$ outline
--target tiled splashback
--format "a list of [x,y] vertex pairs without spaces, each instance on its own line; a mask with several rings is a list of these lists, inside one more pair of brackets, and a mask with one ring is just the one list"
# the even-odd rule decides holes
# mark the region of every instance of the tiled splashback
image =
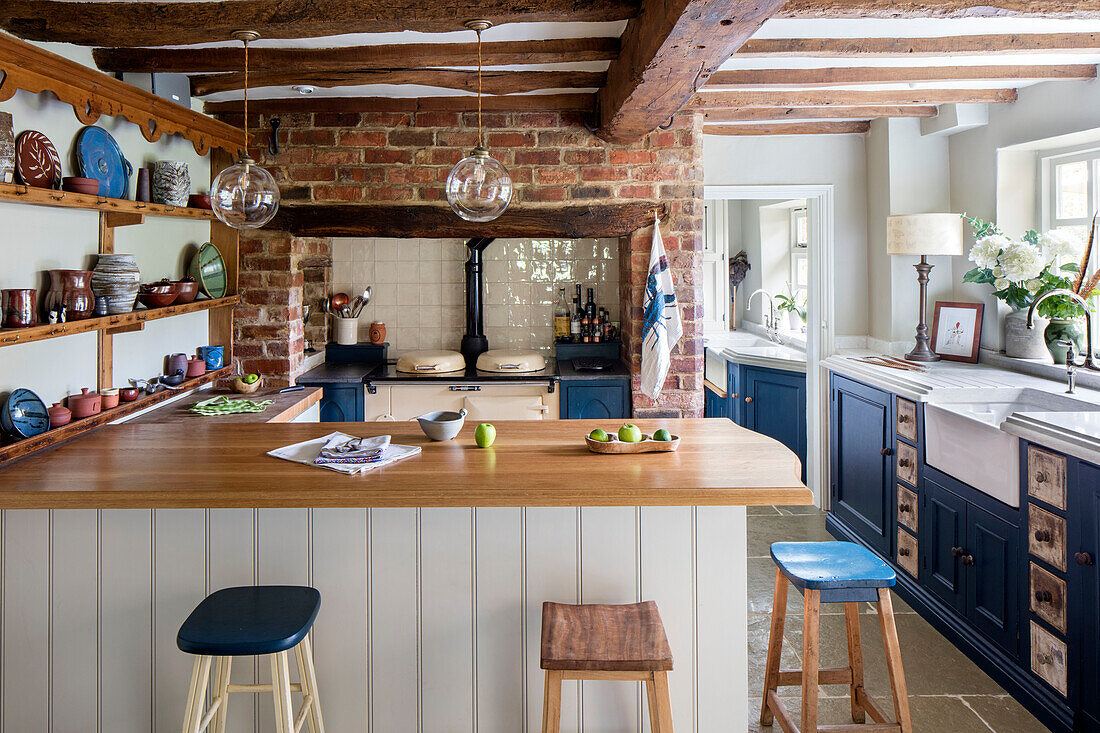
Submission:
[[[391,353],[417,349],[458,349],[465,329],[465,264],[467,249],[462,239],[335,238],[332,245],[332,290],[353,295],[369,284],[373,289],[372,301],[360,316],[360,339],[366,342],[368,325],[377,319],[386,323]],[[619,320],[618,269],[618,242],[617,238],[570,240],[497,239],[485,251],[485,329],[491,348],[538,349],[549,353],[553,340],[553,309],[559,287],[565,287],[571,303],[576,283],[595,287],[597,304],[609,310],[613,321]]]

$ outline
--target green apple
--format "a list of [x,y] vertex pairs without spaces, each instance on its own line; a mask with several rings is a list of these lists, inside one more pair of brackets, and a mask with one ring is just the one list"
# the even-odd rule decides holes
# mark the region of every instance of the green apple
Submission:
[[486,423],[481,423],[476,427],[474,436],[476,445],[481,448],[486,448],[492,445],[496,437],[496,429],[492,424]]
[[636,443],[642,441],[642,432],[635,424],[627,423],[618,429],[618,436],[619,440],[625,443]]
[[590,433],[588,437],[593,441],[604,442],[608,442],[609,438],[608,434],[603,430],[597,428]]
[[261,375],[254,373],[250,373],[243,378],[243,381],[248,384],[252,384],[258,381]]
[[668,430],[663,428],[657,430],[653,435],[653,440],[656,441],[668,442],[672,440],[672,437]]

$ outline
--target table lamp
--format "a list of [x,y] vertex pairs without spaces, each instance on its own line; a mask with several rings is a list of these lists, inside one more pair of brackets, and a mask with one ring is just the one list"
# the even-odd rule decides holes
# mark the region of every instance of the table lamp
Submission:
[[938,255],[959,256],[963,254],[963,219],[956,213],[929,213],[924,214],[889,216],[887,220],[887,252],[892,255],[911,255],[920,256],[920,262],[914,265],[918,273],[919,293],[919,321],[916,331],[916,342],[914,348],[904,356],[907,360],[919,362],[932,362],[940,360],[929,345],[928,327],[926,322],[927,300],[927,286],[932,265],[927,262],[927,256]]

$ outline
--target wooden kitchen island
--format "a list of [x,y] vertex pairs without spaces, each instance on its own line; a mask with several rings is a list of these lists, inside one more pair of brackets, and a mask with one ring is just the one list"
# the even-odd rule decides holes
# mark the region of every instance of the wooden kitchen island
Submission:
[[[665,426],[682,438],[677,453],[605,457],[587,452],[582,436],[598,424],[589,421],[497,422],[497,443],[487,450],[474,448],[470,424],[454,442],[430,443],[414,423],[218,425],[215,421],[114,426],[0,469],[3,555],[2,728],[13,730],[61,729],[98,715],[102,731],[176,730],[180,724],[191,660],[174,647],[179,623],[205,594],[220,587],[258,583],[311,584],[324,597],[314,644],[327,728],[339,731],[537,731],[541,720],[542,682],[538,655],[541,602],[658,602],[676,661],[670,678],[675,722],[679,730],[745,730],[747,723],[746,504],[811,504],[811,493],[800,483],[798,459],[779,443],[720,419],[637,421],[645,433]],[[267,457],[268,450],[335,431],[359,435],[391,434],[395,443],[423,445],[423,455],[364,475],[350,476]],[[637,730],[644,715],[640,688],[623,683],[585,682],[568,685],[563,700],[563,730]],[[269,698],[234,698],[229,730],[271,730]],[[265,665],[245,664],[233,681],[263,680]]]

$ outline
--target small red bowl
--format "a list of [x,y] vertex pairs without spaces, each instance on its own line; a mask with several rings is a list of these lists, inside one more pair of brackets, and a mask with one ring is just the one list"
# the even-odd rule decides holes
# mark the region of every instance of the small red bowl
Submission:
[[129,402],[135,401],[139,397],[140,391],[135,387],[124,387],[119,390],[120,401]]
[[176,288],[177,296],[175,304],[185,304],[193,302],[197,297],[199,289],[198,283],[194,281],[176,281],[172,283]]
[[191,194],[188,199],[188,207],[210,210],[212,209],[211,197],[207,194]]
[[138,299],[142,304],[149,308],[156,308],[165,307],[174,303],[177,297],[177,292],[171,292],[164,293],[158,292],[139,292]]
[[94,195],[98,194],[100,183],[97,179],[81,177],[64,177],[62,180],[62,189],[69,192],[84,194]]

